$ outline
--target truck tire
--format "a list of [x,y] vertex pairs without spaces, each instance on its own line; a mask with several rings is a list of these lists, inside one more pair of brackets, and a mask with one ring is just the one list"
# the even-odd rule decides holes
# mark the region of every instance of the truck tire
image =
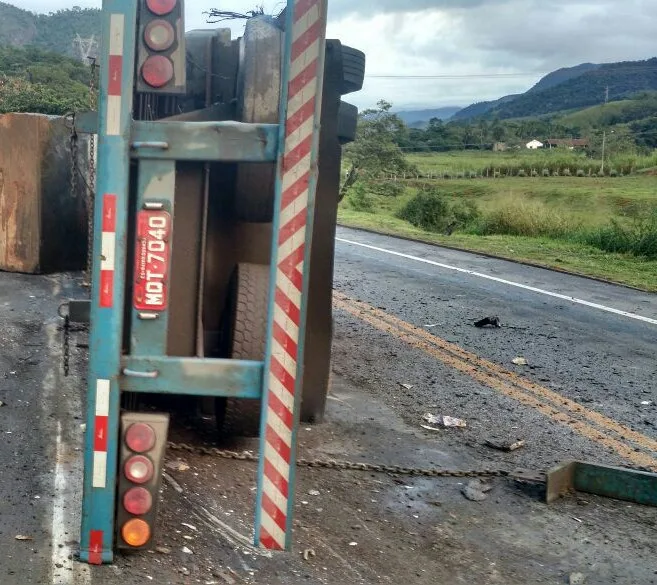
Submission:
[[366,56],[362,51],[342,45],[343,76],[343,80],[340,94],[345,95],[362,90],[364,81],[366,62]]
[[[230,329],[228,339],[230,358],[235,359],[263,361],[265,357],[269,285],[269,266],[253,264],[239,264],[233,277],[227,310],[226,322]],[[260,424],[261,400],[235,399],[217,399],[216,415],[220,433],[224,435],[236,435],[249,437],[258,436]]]
[[339,141],[341,145],[344,145],[354,141],[356,136],[358,120],[358,108],[354,105],[341,101],[338,116],[338,125],[337,129]]
[[[264,16],[251,19],[247,22],[243,38],[241,39],[237,104],[239,121],[249,123],[268,123],[277,124],[279,120],[279,104],[281,93],[283,46],[284,37],[282,32],[273,19]],[[246,222],[267,223],[272,221],[275,195],[276,163],[242,163],[238,165],[235,193],[235,213],[238,220]]]

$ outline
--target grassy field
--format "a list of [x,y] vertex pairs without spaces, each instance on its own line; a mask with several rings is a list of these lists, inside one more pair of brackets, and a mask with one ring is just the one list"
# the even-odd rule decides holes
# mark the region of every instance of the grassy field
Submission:
[[[657,292],[657,176],[648,173],[615,178],[557,177],[448,180],[415,180],[403,182],[404,188],[398,196],[384,196],[372,184],[352,191],[340,206],[339,223],[528,262],[609,280]],[[477,164],[496,154],[460,153],[410,157],[413,163],[421,159],[427,167],[446,168],[455,161],[472,160]]]
[[[600,170],[601,160],[590,158],[586,153],[562,149],[510,151],[495,153],[491,151],[455,151],[443,153],[418,153],[406,155],[408,162],[412,164],[423,174],[443,175],[450,174],[453,178],[460,174],[474,173],[491,176],[497,171],[504,175],[508,172],[516,176],[522,169],[529,177],[534,169],[540,176],[546,168],[552,174],[555,170],[562,174],[567,171],[576,176],[578,170],[584,170],[586,175]],[[650,156],[614,154],[606,161],[607,171],[614,169],[625,174],[646,168],[657,167],[657,153]]]

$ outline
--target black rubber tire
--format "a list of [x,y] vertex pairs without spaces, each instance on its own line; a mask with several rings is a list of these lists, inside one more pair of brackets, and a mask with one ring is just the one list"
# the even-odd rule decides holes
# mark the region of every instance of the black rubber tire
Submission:
[[359,91],[363,88],[366,64],[366,56],[362,51],[343,45],[342,48],[343,72],[343,80],[341,88],[341,94],[344,95]]
[[354,105],[342,101],[340,105],[338,116],[338,125],[337,129],[338,133],[338,138],[341,145],[344,145],[354,141],[356,137],[357,126],[358,122],[358,108]]
[[[231,326],[230,341],[230,357],[234,359],[253,360],[265,360],[269,283],[269,265],[239,264],[232,280],[231,298],[228,305],[228,322]],[[258,436],[260,427],[261,400],[229,399],[218,399],[216,411],[217,422],[221,435],[251,437]]]

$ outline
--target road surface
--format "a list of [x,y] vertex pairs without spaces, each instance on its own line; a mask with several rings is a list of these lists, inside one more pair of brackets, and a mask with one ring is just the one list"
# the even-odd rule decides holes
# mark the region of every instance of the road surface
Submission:
[[[284,583],[468,583],[510,585],[566,583],[574,572],[586,575],[589,583],[637,585],[657,582],[654,561],[657,550],[657,510],[591,497],[568,498],[548,508],[533,488],[497,479],[486,502],[471,502],[462,496],[465,479],[393,477],[383,474],[302,469],[299,473],[294,554],[268,558],[247,547],[252,518],[254,469],[247,464],[175,452],[168,455],[173,483],[164,482],[161,542],[166,552],[119,557],[114,566],[90,569],[74,561],[78,535],[86,336],[80,332],[73,337],[73,377],[61,375],[61,335],[56,313],[60,300],[83,293],[71,276],[33,277],[0,273],[0,467],[0,581],[3,585],[125,583]],[[335,285],[334,379],[326,425],[300,429],[300,446],[303,456],[452,469],[544,469],[567,459],[580,459],[657,470],[657,399],[654,350],[657,333],[657,297],[621,287],[511,263],[341,228],[338,233]],[[464,418],[468,428],[436,431],[422,427],[424,413]],[[504,454],[484,445],[489,439],[526,441],[524,449]],[[176,419],[175,438],[194,442],[208,437]],[[476,329],[473,322],[485,316],[500,316],[501,329]],[[258,444],[247,441],[237,446],[252,449]],[[527,365],[512,363],[522,357]]]

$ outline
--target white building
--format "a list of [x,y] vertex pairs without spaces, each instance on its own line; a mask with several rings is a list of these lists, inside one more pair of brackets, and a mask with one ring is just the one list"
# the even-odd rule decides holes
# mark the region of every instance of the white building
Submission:
[[532,141],[526,144],[526,148],[529,149],[534,150],[539,149],[544,147],[543,143],[537,140],[532,140]]

